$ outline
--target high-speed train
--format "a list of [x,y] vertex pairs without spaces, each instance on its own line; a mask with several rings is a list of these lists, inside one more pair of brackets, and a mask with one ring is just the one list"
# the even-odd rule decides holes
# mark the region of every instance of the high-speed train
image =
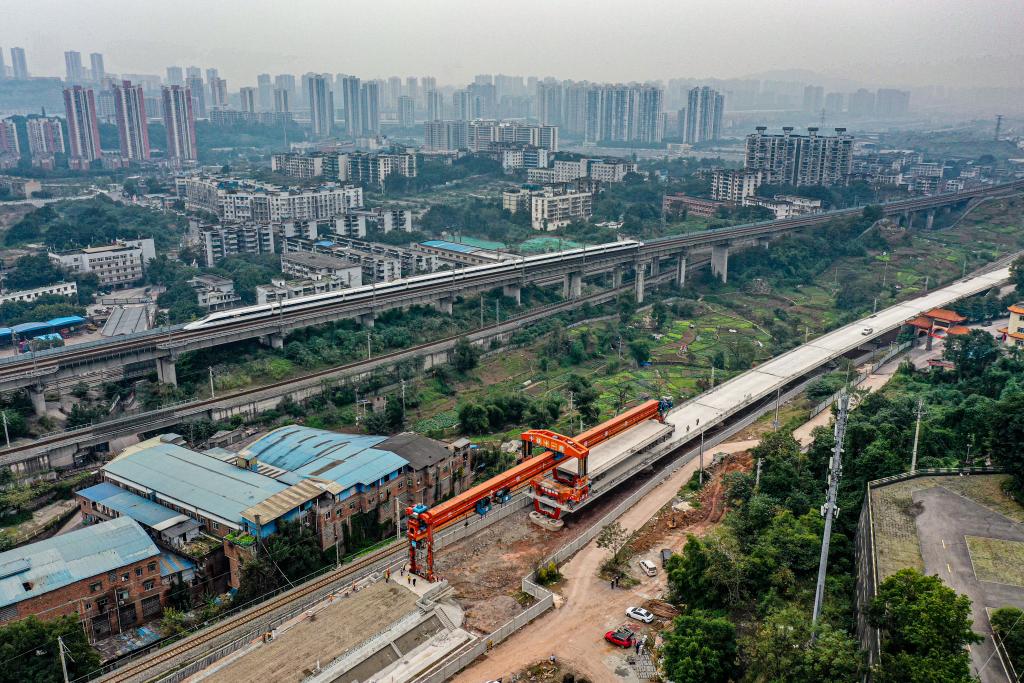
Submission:
[[267,320],[301,311],[346,303],[373,301],[401,292],[419,289],[427,289],[445,284],[453,284],[483,275],[491,275],[526,272],[548,264],[553,264],[575,256],[602,256],[621,254],[625,263],[627,256],[633,256],[642,243],[636,240],[624,240],[614,242],[527,257],[500,263],[466,267],[414,276],[378,284],[364,285],[354,288],[284,300],[275,303],[242,307],[214,313],[185,325],[184,330],[207,330],[230,324]]

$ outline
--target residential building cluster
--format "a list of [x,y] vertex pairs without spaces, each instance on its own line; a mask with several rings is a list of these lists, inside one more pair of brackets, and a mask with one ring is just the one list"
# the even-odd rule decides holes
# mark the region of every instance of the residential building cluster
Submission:
[[293,153],[284,153],[272,155],[272,170],[282,174],[305,180],[321,177],[330,181],[359,183],[369,185],[383,186],[386,179],[394,174],[413,179],[417,174],[417,161],[415,153],[401,149],[393,149],[388,151],[339,153],[335,152]]
[[803,90],[802,110],[806,112],[816,114],[824,111],[827,115],[846,114],[851,118],[862,118],[873,117],[885,119],[903,117],[909,113],[910,103],[910,92],[904,90],[884,88],[873,92],[863,88],[851,93],[832,92],[826,93],[822,86],[808,85]]
[[559,132],[557,126],[544,124],[533,125],[515,121],[507,121],[488,119],[476,119],[472,120],[432,120],[424,123],[424,148],[433,151],[448,151],[467,149],[473,152],[484,152],[498,150],[504,145],[519,145],[545,149],[549,152],[559,152]]
[[550,167],[529,168],[527,172],[527,180],[531,183],[551,184],[558,183],[570,183],[580,179],[587,179],[602,183],[616,183],[623,182],[628,174],[637,172],[637,166],[635,162],[617,158],[602,159],[585,157],[574,160],[555,160]]
[[176,189],[178,196],[183,199],[186,209],[205,211],[215,214],[223,221],[234,221],[256,223],[274,223],[297,220],[321,220],[333,218],[346,210],[363,206],[363,189],[357,186],[326,183],[317,187],[289,188],[261,182],[198,174],[176,178]]

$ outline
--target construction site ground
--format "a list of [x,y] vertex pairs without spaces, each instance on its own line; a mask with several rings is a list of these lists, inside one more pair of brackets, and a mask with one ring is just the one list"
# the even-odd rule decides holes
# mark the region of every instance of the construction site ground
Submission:
[[[647,632],[653,637],[662,624],[657,620],[648,627],[629,619],[624,614],[628,607],[642,605],[645,601],[663,599],[665,590],[665,578],[657,556],[661,548],[668,547],[678,553],[685,541],[687,529],[680,524],[671,534],[652,531],[644,537],[649,548],[632,559],[633,564],[642,559],[649,559],[660,568],[653,578],[636,571],[632,573],[640,582],[632,589],[612,589],[609,583],[598,577],[600,565],[608,558],[608,553],[591,542],[560,568],[564,578],[557,587],[556,609],[540,617],[529,626],[516,633],[494,650],[460,673],[454,680],[461,683],[472,683],[506,677],[522,668],[524,662],[543,660],[553,655],[592,681],[635,681],[642,680],[626,660],[634,652],[613,646],[603,640],[604,632],[628,623],[636,632]],[[693,459],[620,517],[619,523],[628,530],[639,530],[670,502],[698,469],[699,463]],[[719,517],[720,506],[709,500],[703,508]],[[709,483],[708,492],[721,489]]]
[[303,619],[289,629],[286,636],[253,649],[203,679],[207,681],[229,683],[302,681],[319,663],[325,666],[337,657],[415,609],[416,594],[398,583],[379,581],[317,612],[315,619]]
[[558,532],[545,531],[531,522],[527,511],[507,517],[473,535],[439,551],[435,558],[435,568],[439,576],[447,580],[454,590],[456,599],[465,612],[464,629],[480,634],[489,633],[509,620],[525,607],[517,598],[521,597],[521,579],[544,558],[576,537],[628,495],[636,484],[627,484],[595,501],[575,514],[566,517],[565,526]]
[[[611,645],[602,638],[605,632],[624,624],[654,637],[665,623],[657,619],[648,627],[631,620],[623,613],[631,606],[651,606],[666,597],[667,579],[661,566],[660,551],[665,547],[676,553],[681,551],[689,534],[702,535],[719,523],[727,512],[721,475],[731,471],[749,470],[753,462],[748,451],[758,445],[760,432],[745,431],[733,440],[716,446],[711,452],[728,454],[698,495],[700,506],[673,517],[671,504],[681,489],[700,468],[696,458],[680,469],[620,517],[618,521],[627,530],[636,531],[631,545],[637,553],[631,561],[633,565],[645,558],[659,567],[654,578],[634,569],[632,574],[639,584],[629,589],[612,589],[609,583],[599,577],[600,566],[608,559],[608,553],[591,542],[560,568],[563,579],[554,589],[557,593],[554,610],[543,615],[461,672],[454,680],[458,683],[476,683],[508,676],[521,670],[525,663],[546,659],[552,655],[592,681],[637,681],[643,679],[628,660],[634,653]],[[880,369],[865,382],[864,389],[877,390],[890,379],[899,362],[895,361]],[[831,411],[826,411],[808,426],[829,425]],[[508,592],[516,590],[523,572],[507,579]],[[798,430],[802,441],[809,439],[810,428]],[[491,547],[490,551],[500,557],[502,553]],[[628,489],[617,495],[628,495]]]

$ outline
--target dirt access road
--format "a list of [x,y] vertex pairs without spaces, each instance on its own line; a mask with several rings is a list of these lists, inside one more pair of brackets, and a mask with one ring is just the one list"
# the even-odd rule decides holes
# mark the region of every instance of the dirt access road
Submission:
[[[625,662],[626,651],[604,642],[604,632],[630,620],[623,613],[628,607],[641,604],[646,599],[662,597],[666,584],[662,570],[653,578],[634,572],[641,580],[640,585],[628,590],[612,590],[606,582],[598,578],[598,569],[608,554],[591,542],[560,569],[565,578],[560,597],[556,594],[556,607],[505,641],[489,654],[460,673],[454,680],[458,683],[478,683],[508,676],[528,663],[545,659],[553,654],[596,683],[607,681],[636,681],[633,671]],[[699,463],[694,459],[620,517],[619,523],[631,532],[641,529],[670,501],[698,468]],[[679,527],[660,536],[650,549],[639,554],[634,560],[651,559],[660,569],[659,549],[667,547],[679,553],[688,533],[703,533],[713,522]],[[897,359],[869,377],[862,386],[875,392],[887,383],[898,365]],[[745,439],[718,445],[712,452],[739,453],[757,446],[759,439]],[[827,411],[800,428],[794,435],[807,440],[814,426],[830,424],[831,412]]]
[[[454,680],[458,683],[476,683],[508,676],[530,662],[546,659],[552,653],[594,682],[636,680],[624,659],[625,651],[603,641],[604,632],[628,621],[624,613],[628,607],[642,603],[646,598],[660,598],[664,587],[664,576],[647,577],[635,572],[642,579],[640,585],[628,590],[612,590],[608,583],[598,578],[598,569],[609,554],[591,542],[561,568],[565,580],[561,598],[557,598],[556,609],[542,616],[504,642],[485,658],[460,673]],[[620,517],[619,524],[631,531],[639,529],[674,497],[699,466],[695,460],[685,466]]]

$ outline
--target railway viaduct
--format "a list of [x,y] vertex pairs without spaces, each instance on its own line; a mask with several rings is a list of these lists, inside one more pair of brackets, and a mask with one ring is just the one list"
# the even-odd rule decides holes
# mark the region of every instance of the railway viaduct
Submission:
[[[584,278],[610,272],[612,289],[621,288],[628,273],[632,275],[635,300],[642,302],[650,278],[669,272],[673,281],[682,284],[697,255],[709,255],[713,273],[727,281],[729,250],[754,245],[766,245],[772,238],[793,231],[819,227],[835,219],[853,217],[862,211],[861,206],[830,212],[736,226],[639,242],[608,243],[548,255],[435,274],[408,282],[398,281],[346,290],[343,297],[295,311],[271,310],[255,319],[204,329],[187,329],[183,326],[171,326],[122,338],[71,345],[62,348],[24,354],[0,360],[0,391],[27,389],[37,413],[45,413],[44,389],[48,384],[102,370],[149,367],[155,362],[160,381],[176,384],[175,360],[183,353],[256,338],[274,347],[282,346],[286,335],[295,329],[353,318],[370,328],[377,314],[391,309],[426,304],[450,313],[456,296],[500,288],[519,303],[522,285],[531,284],[547,285],[561,283],[566,300],[581,297]],[[882,214],[911,226],[916,216],[922,216],[927,230],[931,225],[936,211],[995,196],[1014,194],[1024,189],[1024,179],[965,191],[896,201],[881,205]]]

